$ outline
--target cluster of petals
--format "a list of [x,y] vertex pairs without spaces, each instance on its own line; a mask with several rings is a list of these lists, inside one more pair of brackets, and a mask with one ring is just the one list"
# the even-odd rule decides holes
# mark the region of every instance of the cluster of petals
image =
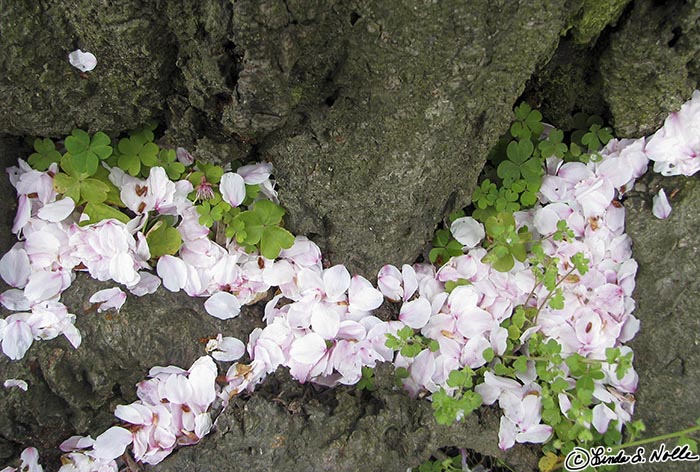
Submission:
[[137,387],[138,401],[128,405],[118,405],[114,415],[122,421],[123,426],[113,426],[93,440],[89,437],[75,436],[68,439],[60,447],[64,451],[62,472],[117,471],[117,460],[130,445],[135,459],[148,464],[158,464],[176,447],[195,444],[212,429],[210,409],[216,397],[216,384],[217,368],[211,357],[204,356],[195,361],[188,371],[174,366],[152,368],[149,373],[151,378],[139,383]]
[[654,171],[666,176],[680,175],[691,176],[700,170],[700,135],[697,131],[700,127],[700,91],[696,90],[689,101],[682,105],[680,111],[671,113],[666,119],[663,126],[650,138],[646,145],[647,156],[654,162]]
[[[442,388],[453,391],[446,383],[450,372],[465,367],[476,369],[488,364],[483,352],[490,348],[496,356],[506,353],[508,333],[502,326],[520,304],[538,309],[536,321],[520,338],[526,355],[528,338],[536,331],[562,345],[562,356],[574,353],[603,362],[604,378],[595,382],[592,426],[602,435],[613,423],[618,430],[631,419],[638,376],[631,368],[621,380],[605,357],[607,348],[619,347],[624,355],[632,351],[623,345],[636,334],[640,322],[633,316],[636,263],[632,258],[630,238],[624,233],[625,209],[618,201],[646,171],[650,158],[656,171],[666,175],[691,175],[699,169],[700,140],[695,132],[700,121],[700,92],[667,119],[664,127],[649,139],[613,140],[590,163],[566,163],[555,157],[548,158],[537,206],[515,214],[518,229],[526,225],[536,238],[541,237],[545,255],[558,258],[564,309],[549,307],[549,290],[537,283],[529,264],[516,261],[512,270],[503,274],[484,262],[483,226],[469,217],[457,219],[450,230],[464,248],[464,254],[454,257],[438,270],[427,264],[382,267],[376,286],[340,265],[323,268],[319,247],[302,235],[274,261],[246,252],[230,239],[223,247],[210,239],[209,229],[199,223],[199,215],[187,196],[194,189],[188,181],[172,182],[161,168],[152,168],[148,179],[136,179],[112,168],[110,178],[121,190],[121,199],[137,216],[126,225],[111,219],[82,227],[72,199],[57,200],[51,177],[58,171],[55,165],[46,172],[35,171],[22,161],[7,172],[18,193],[18,210],[12,230],[21,239],[0,261],[0,276],[13,288],[0,295],[0,304],[17,312],[0,321],[0,336],[4,353],[14,359],[21,358],[34,340],[64,335],[77,347],[81,338],[59,296],[73,281],[73,270],[87,270],[95,279],[116,281],[138,296],[153,292],[162,283],[166,289],[208,298],[204,305],[208,314],[224,320],[238,316],[242,305],[262,300],[273,286],[279,290],[265,306],[265,327],[253,330],[246,346],[237,339],[219,335],[207,342],[206,351],[219,362],[232,362],[221,390],[215,384],[217,369],[211,357],[203,356],[187,371],[174,367],[153,367],[150,379],[138,384],[139,402],[118,407],[114,414],[123,422],[94,439],[75,436],[61,445],[66,453],[61,471],[117,470],[115,460],[131,445],[135,459],[156,465],[177,446],[197,443],[212,428],[211,407],[218,395],[225,406],[233,395],[253,390],[268,374],[284,366],[297,381],[330,385],[358,383],[363,369],[386,361],[409,371],[403,385],[412,396],[428,395]],[[476,386],[485,406],[497,403],[502,411],[498,445],[505,450],[521,442],[544,443],[551,437],[552,427],[541,423],[542,404],[533,361],[529,361],[527,372],[506,379],[485,371],[484,382]],[[155,268],[148,266],[149,252],[142,230],[150,212],[178,216],[183,245],[176,255],[160,257]],[[223,174],[219,187],[224,200],[235,208],[245,199],[245,185],[260,185],[263,197],[277,200],[269,164],[256,164]],[[395,335],[406,326],[439,344],[410,358],[385,346],[388,334]],[[101,309],[119,309],[127,296],[120,288],[100,291],[89,300]],[[397,305],[398,320],[383,321],[372,313],[386,301]],[[587,274],[574,272],[572,257],[579,252],[590,261]],[[563,219],[575,237],[557,242],[551,237]],[[664,194],[659,193],[653,214],[665,218],[671,211]],[[562,415],[572,407],[568,395],[558,395]],[[177,149],[180,161],[192,158],[182,149]],[[238,362],[246,349],[250,362]],[[30,450],[25,461],[35,460]],[[454,281],[450,292],[444,286]]]

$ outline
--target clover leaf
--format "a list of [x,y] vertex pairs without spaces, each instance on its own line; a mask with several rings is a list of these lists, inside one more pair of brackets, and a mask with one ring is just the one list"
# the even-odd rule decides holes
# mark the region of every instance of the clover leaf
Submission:
[[294,243],[295,238],[291,233],[279,225],[285,212],[282,207],[268,200],[260,200],[255,203],[252,209],[241,212],[234,217],[231,225],[234,229],[236,241],[249,249],[258,246],[262,255],[269,259],[275,259],[282,249],[290,248]]
[[76,128],[65,140],[64,144],[73,167],[77,172],[92,175],[96,172],[100,161],[106,159],[112,154],[113,150],[110,144],[111,140],[104,132],[97,132],[91,139],[87,132]]
[[153,132],[149,129],[141,129],[130,134],[130,137],[120,139],[117,148],[119,153],[117,161],[118,167],[133,176],[144,175],[148,173],[145,169],[155,166],[158,161],[159,146],[153,142],[154,137]]
[[158,153],[157,160],[157,165],[163,168],[171,180],[175,181],[179,179],[185,170],[185,166],[177,160],[176,151],[171,149],[163,149]]
[[581,139],[581,143],[587,146],[589,152],[594,152],[599,150],[612,139],[611,128],[603,127],[599,124],[594,124],[590,126],[589,130]]
[[536,182],[540,181],[543,174],[542,161],[538,158],[533,156],[534,146],[532,142],[528,140],[522,140],[520,141],[512,141],[507,148],[507,155],[508,159],[504,161],[498,166],[497,173],[500,178],[502,178],[505,186],[509,186],[521,177],[527,182]]
[[54,188],[59,193],[72,198],[78,205],[84,202],[95,203],[103,203],[107,198],[110,190],[109,186],[100,180],[93,178],[84,178],[78,177],[64,173],[58,173],[54,178]]
[[546,158],[551,156],[555,156],[559,158],[563,158],[568,149],[568,146],[562,142],[564,135],[563,131],[556,129],[550,132],[546,140],[539,143],[537,147],[541,150],[541,155]]
[[146,239],[150,252],[151,258],[156,259],[164,255],[172,255],[178,252],[182,243],[182,239],[178,230],[169,225],[164,220],[160,220],[146,233]]
[[533,134],[535,138],[539,137],[545,128],[541,122],[542,116],[540,112],[531,108],[528,104],[524,102],[514,110],[516,120],[512,125],[510,131],[512,136],[524,140],[529,140]]
[[35,169],[41,171],[45,171],[54,163],[59,162],[61,158],[61,154],[56,150],[54,142],[48,138],[41,139],[37,138],[34,142],[33,146],[36,152],[30,155],[27,162]]
[[92,224],[107,219],[115,219],[125,224],[129,222],[131,218],[129,216],[107,204],[101,203],[88,202],[85,206],[83,213],[88,216],[88,219],[80,222],[81,226]]

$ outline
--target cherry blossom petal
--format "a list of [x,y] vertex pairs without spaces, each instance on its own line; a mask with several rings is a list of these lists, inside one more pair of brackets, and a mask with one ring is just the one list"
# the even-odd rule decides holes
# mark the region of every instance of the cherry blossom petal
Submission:
[[669,217],[671,213],[672,209],[670,204],[665,193],[664,189],[660,189],[657,195],[653,197],[653,201],[652,212],[654,216],[660,219],[665,219]]
[[399,320],[408,326],[414,329],[422,329],[427,323],[432,313],[430,302],[425,298],[421,297],[411,301],[403,303],[399,315]]
[[31,218],[31,201],[27,195],[20,195],[18,198],[18,203],[17,212],[13,222],[12,233],[17,234],[21,231]]
[[419,286],[418,279],[415,269],[411,266],[405,263],[402,267],[401,275],[403,283],[403,301],[409,300],[415,293]]
[[140,297],[145,295],[155,293],[158,288],[161,284],[161,280],[159,277],[147,272],[139,272],[140,278],[137,284],[127,287],[132,294]]
[[64,441],[59,445],[59,449],[65,452],[72,451],[80,449],[85,449],[90,447],[94,444],[94,440],[89,436],[84,436],[74,435]]
[[38,464],[39,458],[39,454],[37,449],[33,447],[28,447],[23,450],[20,457],[22,462],[20,468],[20,472],[42,472],[43,470],[42,466]]
[[264,162],[239,167],[236,172],[243,178],[246,184],[251,185],[260,184],[264,182],[269,178],[272,171],[272,164]]
[[593,415],[592,424],[600,434],[605,434],[608,428],[609,422],[612,420],[617,419],[617,415],[608,407],[604,404],[600,403],[593,408]]
[[235,208],[241,204],[245,198],[246,194],[246,189],[243,177],[236,173],[227,172],[222,175],[219,188],[221,192],[223,200]]
[[3,306],[9,310],[14,311],[25,311],[30,310],[31,303],[24,295],[24,291],[19,289],[8,289],[0,295],[0,302]]
[[326,352],[326,341],[318,334],[313,332],[295,340],[292,344],[290,351],[290,358],[302,364],[312,365],[317,363],[323,356]]
[[50,299],[55,297],[61,293],[64,288],[64,276],[60,272],[40,271],[32,274],[30,279],[24,289],[24,296],[31,302],[36,302]]
[[239,300],[235,295],[227,292],[217,292],[208,298],[204,305],[207,312],[210,315],[223,320],[231,319],[239,315],[241,307]]
[[26,381],[19,379],[6,379],[3,384],[4,388],[14,388],[12,387],[18,388],[24,391],[28,391],[28,385]]
[[332,340],[337,336],[340,325],[340,316],[337,311],[326,308],[325,304],[320,303],[313,307],[311,318],[311,326],[313,330],[325,339]]
[[162,279],[164,287],[172,292],[176,292],[183,288],[187,281],[187,267],[185,263],[182,259],[168,255],[164,255],[159,258],[157,265],[157,270],[158,276]]
[[24,288],[32,271],[29,258],[25,250],[17,244],[0,259],[0,275],[5,282],[14,287],[19,288]]
[[33,342],[33,337],[30,326],[26,322],[21,315],[28,315],[26,314],[10,315],[6,320],[6,325],[2,331],[2,350],[10,359],[15,360],[21,359],[25,354]]
[[240,340],[234,337],[220,337],[222,338],[213,344],[211,350],[208,343],[206,350],[211,353],[211,356],[215,359],[224,362],[229,362],[239,360],[245,353],[245,344]]
[[132,256],[126,252],[122,252],[111,258],[109,265],[109,273],[112,279],[117,282],[126,285],[135,285],[139,279],[139,275],[134,266],[135,262]]
[[83,72],[88,72],[93,70],[96,66],[97,60],[94,54],[77,49],[69,54],[68,58],[71,65],[76,68]]
[[119,287],[112,287],[114,288],[104,289],[95,293],[90,297],[89,302],[95,304],[99,303],[98,312],[106,311],[113,308],[118,311],[124,303],[126,299],[126,295]]
[[351,279],[350,275],[347,269],[344,265],[336,265],[323,271],[323,282],[327,298],[331,301],[339,301],[343,298],[345,293],[350,285]]
[[97,459],[108,460],[114,459],[122,455],[128,445],[132,443],[133,439],[132,433],[126,429],[118,426],[113,426],[97,437],[93,446],[94,450],[94,454]]
[[464,246],[470,249],[478,245],[481,240],[485,237],[485,231],[483,225],[471,217],[463,217],[455,220],[450,226],[450,230],[455,239]]
[[210,432],[213,425],[210,414],[208,413],[201,413],[195,417],[195,423],[194,432],[198,438],[202,438]]
[[391,301],[397,302],[401,300],[403,296],[402,279],[402,274],[394,265],[385,265],[379,271],[377,279],[379,289],[385,297]]
[[136,425],[143,425],[150,421],[152,414],[145,406],[138,404],[132,404],[130,405],[119,405],[115,408],[114,415],[123,421]]
[[72,214],[72,213],[75,208],[75,202],[69,197],[65,197],[62,199],[48,204],[39,209],[37,216],[42,219],[51,222],[58,222],[62,221]]
[[359,311],[370,311],[379,307],[383,302],[384,297],[381,292],[374,288],[368,280],[361,276],[356,275],[351,279],[348,291],[348,299],[351,309]]
[[504,416],[502,416],[500,420],[499,436],[499,448],[502,450],[506,450],[511,448],[515,443],[517,432],[517,428],[515,424],[511,420]]
[[518,443],[522,443],[526,442],[533,443],[544,443],[551,437],[552,433],[552,427],[548,425],[542,424],[538,424],[533,426],[528,427],[526,431],[518,433],[515,438]]

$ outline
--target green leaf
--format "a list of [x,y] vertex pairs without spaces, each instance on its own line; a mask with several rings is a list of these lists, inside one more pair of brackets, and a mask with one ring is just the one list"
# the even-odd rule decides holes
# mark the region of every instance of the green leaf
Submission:
[[110,145],[111,141],[109,137],[105,133],[101,132],[97,132],[93,137],[90,145],[90,149],[100,160],[104,160],[112,154],[113,150]]
[[141,168],[141,162],[137,155],[133,154],[121,154],[118,159],[118,167],[133,176],[138,175]]
[[258,213],[250,210],[248,210],[241,213],[234,218],[233,224],[238,226],[242,225],[246,234],[244,240],[239,240],[239,242],[245,242],[250,245],[255,245],[259,243],[262,237],[264,226],[261,221]]
[[78,155],[88,150],[90,143],[90,138],[87,132],[79,129],[74,129],[71,134],[64,141],[64,146],[68,152],[74,155]]
[[438,266],[442,266],[448,261],[450,257],[448,251],[444,248],[433,248],[429,253],[429,258],[432,263]]
[[261,200],[255,203],[254,210],[259,216],[261,223],[265,225],[276,225],[280,223],[285,212],[285,210],[280,206],[269,200]]
[[557,377],[551,385],[551,387],[552,391],[556,393],[560,393],[569,389],[570,388],[569,384],[566,380],[561,377]]
[[130,221],[130,217],[118,210],[110,206],[103,203],[94,203],[88,202],[82,212],[90,218],[88,220],[80,223],[82,225],[92,224],[107,219],[115,219],[125,224]]
[[27,162],[35,169],[41,171],[46,171],[50,166],[52,164],[61,160],[61,154],[55,150],[55,144],[50,138],[39,139],[37,138],[34,142],[34,148],[36,152],[30,155]]
[[80,181],[74,177],[63,173],[58,173],[54,178],[53,184],[56,191],[57,192],[73,199],[77,203],[81,201],[80,194],[81,194]]
[[107,195],[109,191],[109,186],[102,181],[92,178],[87,178],[80,183],[80,192],[85,201],[95,203],[99,203],[103,202],[107,199]]
[[151,258],[156,259],[164,255],[173,255],[177,253],[182,243],[181,235],[178,230],[165,224],[161,220],[147,233],[146,238],[149,248],[151,254]]
[[445,229],[440,229],[435,232],[433,243],[433,247],[445,247],[451,239],[450,231]]
[[516,359],[513,363],[513,367],[515,368],[517,372],[523,373],[527,371],[527,359],[525,356],[521,356]]
[[514,266],[514,260],[512,255],[508,254],[503,256],[496,259],[492,265],[494,269],[500,272],[507,272],[511,270]]
[[285,229],[278,226],[269,226],[264,229],[261,239],[260,246],[263,257],[270,259],[276,259],[281,250],[291,248],[295,240],[294,235]]
[[697,441],[686,436],[681,436],[678,441],[677,445],[680,446],[686,445],[689,447],[690,451],[696,454],[698,453],[698,445]]

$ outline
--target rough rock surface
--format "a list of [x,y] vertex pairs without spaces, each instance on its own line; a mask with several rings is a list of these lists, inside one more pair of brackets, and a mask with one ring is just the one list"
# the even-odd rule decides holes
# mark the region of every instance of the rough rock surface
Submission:
[[[175,66],[174,43],[158,10],[130,0],[114,0],[106,4],[89,1],[68,2],[20,0],[5,4],[0,19],[1,42],[0,67],[4,72],[0,84],[1,134],[52,136],[64,136],[77,127],[116,132],[136,127],[163,115],[163,103],[171,87],[169,82]],[[68,54],[77,48],[94,53],[98,61],[98,66],[84,77],[68,62]]]
[[[687,178],[682,177],[666,178],[655,175],[646,179],[646,192],[634,193],[625,204],[627,211],[627,231],[634,241],[633,254],[639,265],[634,296],[637,303],[635,314],[641,321],[641,331],[630,344],[635,354],[634,364],[640,378],[635,417],[644,421],[647,428],[644,438],[674,432],[694,425],[700,414],[700,396],[696,395],[700,387],[700,321],[697,308],[700,304],[700,282],[697,275],[700,268],[700,243],[698,232],[700,225],[700,181],[697,177]],[[661,188],[665,189],[673,209],[669,218],[665,220],[656,219],[651,212],[651,197]],[[698,463],[679,462],[628,467],[625,471],[698,471]],[[647,451],[659,446],[658,442],[647,446]],[[666,446],[676,445],[673,441],[667,441]]]
[[256,310],[247,310],[236,320],[221,322],[206,314],[201,300],[191,298],[183,293],[175,294],[161,288],[154,294],[139,298],[129,297],[119,313],[114,312],[96,313],[87,301],[93,292],[111,285],[93,280],[82,274],[61,299],[77,317],[76,325],[82,334],[83,344],[76,350],[63,338],[36,342],[21,361],[11,361],[5,356],[0,357],[0,370],[2,377],[23,379],[30,385],[27,393],[15,388],[0,390],[0,463],[13,456],[12,445],[33,445],[42,449],[49,465],[56,457],[58,444],[74,434],[98,434],[116,422],[112,412],[116,405],[136,401],[135,384],[145,378],[150,368],[157,365],[176,365],[187,368],[204,353],[203,339],[221,332],[241,336],[253,329],[249,323],[260,322],[261,314]]
[[376,371],[378,390],[370,393],[344,387],[314,393],[315,387],[300,385],[284,372],[278,372],[266,381],[266,385],[248,400],[238,400],[217,419],[217,432],[194,448],[184,448],[151,470],[163,472],[202,471],[236,472],[266,470],[309,472],[328,471],[354,472],[359,470],[404,472],[408,467],[416,467],[429,458],[438,448],[457,444],[502,459],[517,471],[534,470],[537,459],[536,449],[520,445],[504,454],[497,446],[498,413],[493,409],[483,409],[461,423],[448,427],[436,425],[429,401],[410,399],[405,393],[393,387],[393,368],[382,364]]
[[600,62],[606,99],[609,105],[617,135],[631,137],[644,135],[658,128],[669,111],[676,109],[689,97],[698,83],[697,64],[700,57],[700,5],[697,1],[687,2],[674,1],[658,3],[652,0],[636,1],[629,16],[615,33],[611,35],[609,45],[603,53]]

